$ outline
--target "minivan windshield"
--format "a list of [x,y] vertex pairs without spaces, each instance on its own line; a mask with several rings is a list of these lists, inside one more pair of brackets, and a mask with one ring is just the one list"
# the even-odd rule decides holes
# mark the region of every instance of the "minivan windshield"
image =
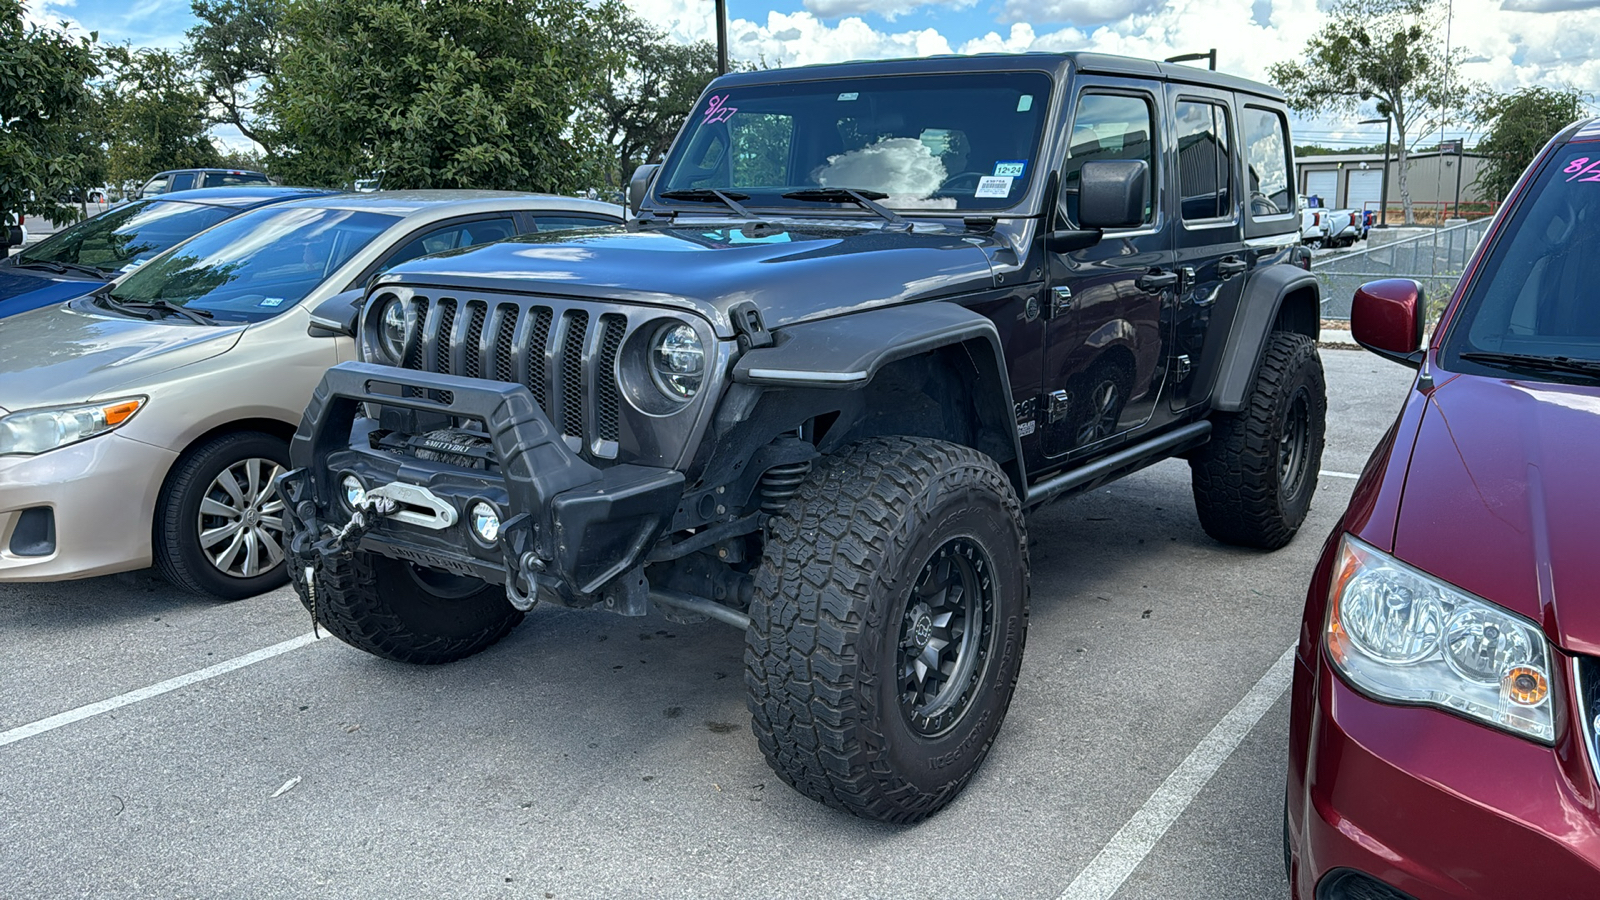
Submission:
[[142,200],[123,205],[76,224],[25,250],[16,256],[17,263],[52,263],[91,266],[106,273],[114,273],[147,260],[188,238],[238,213],[238,209],[173,200]]
[[212,315],[219,321],[259,321],[273,317],[301,301],[372,240],[399,219],[395,216],[362,211],[308,207],[270,207],[243,214],[201,235],[129,275],[111,291],[110,299],[119,303],[162,303]]
[[1524,379],[1593,384],[1600,375],[1600,298],[1595,287],[1600,281],[1600,143],[1574,143],[1560,149],[1542,169],[1514,211],[1468,292],[1441,348],[1446,369],[1501,376],[1510,372]]
[[713,189],[747,207],[797,209],[859,208],[859,201],[838,198],[843,189],[856,190],[890,208],[933,212],[1006,209],[1021,201],[1040,164],[1039,148],[1050,99],[1051,79],[1043,72],[995,72],[840,79],[731,87],[707,92],[697,104],[655,184],[654,205],[725,211]]

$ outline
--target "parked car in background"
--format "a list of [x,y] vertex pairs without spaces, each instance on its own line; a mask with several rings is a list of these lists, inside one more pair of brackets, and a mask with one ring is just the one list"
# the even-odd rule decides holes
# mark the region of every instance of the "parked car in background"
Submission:
[[1327,210],[1323,217],[1327,224],[1328,236],[1324,245],[1337,248],[1352,246],[1356,241],[1366,237],[1363,225],[1364,217],[1362,211],[1354,209]]
[[187,192],[180,198],[157,198],[132,202],[69,227],[0,261],[0,318],[57,303],[89,293],[111,279],[215,224],[250,210],[275,203],[334,193],[320,189],[255,186],[239,188],[217,188]]
[[1300,223],[1300,238],[1302,243],[1314,249],[1321,249],[1329,239],[1329,223],[1326,215],[1328,211],[1317,206],[1316,199],[1301,195],[1299,199]]
[[164,171],[153,176],[135,194],[136,199],[162,194],[205,188],[251,185],[268,185],[272,181],[264,174],[256,171],[212,168],[196,168]]
[[353,318],[362,287],[372,275],[408,259],[530,232],[621,223],[621,208],[583,200],[515,193],[427,191],[310,197],[239,213],[85,297],[0,321],[0,582],[59,580],[157,565],[176,585],[228,599],[246,597],[284,582],[281,508],[271,483],[287,462],[287,443],[324,369],[353,355],[352,341],[331,331],[308,335],[315,307]]
[[1600,880],[1600,557],[1595,551],[1600,475],[1593,462],[1600,439],[1600,308],[1590,294],[1600,274],[1600,192],[1588,186],[1600,168],[1599,118],[1565,128],[1532,163],[1498,214],[1431,340],[1423,342],[1426,304],[1416,282],[1392,280],[1365,285],[1353,301],[1353,337],[1379,355],[1421,369],[1398,418],[1370,459],[1312,577],[1294,669],[1284,845],[1294,899],[1411,898],[1422,899],[1595,897]]

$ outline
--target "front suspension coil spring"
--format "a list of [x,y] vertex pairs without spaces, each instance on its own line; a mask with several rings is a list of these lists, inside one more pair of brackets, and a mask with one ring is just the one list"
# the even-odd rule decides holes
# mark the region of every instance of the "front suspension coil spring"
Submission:
[[765,471],[760,480],[761,507],[764,512],[775,515],[781,513],[786,505],[809,475],[812,465],[810,459],[797,463],[775,466]]

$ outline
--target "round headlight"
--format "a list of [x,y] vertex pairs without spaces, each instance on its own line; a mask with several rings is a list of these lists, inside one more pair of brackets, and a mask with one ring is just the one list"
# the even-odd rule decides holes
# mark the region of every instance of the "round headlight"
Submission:
[[1339,618],[1351,641],[1369,656],[1393,665],[1407,665],[1423,661],[1437,650],[1444,630],[1443,611],[1432,592],[1405,573],[1385,567],[1376,567],[1363,571],[1350,581],[1339,601]]
[[364,503],[366,496],[364,485],[354,474],[344,476],[341,481],[341,485],[346,505],[352,509],[359,507]]
[[470,512],[471,527],[478,538],[486,543],[493,543],[497,538],[501,523],[498,512],[490,503],[480,501],[472,505]]
[[705,371],[705,354],[700,338],[694,329],[686,324],[677,323],[664,326],[656,335],[649,353],[649,365],[652,376],[658,388],[669,397],[676,400],[688,400],[696,394],[702,385]]
[[1485,685],[1496,685],[1507,672],[1531,660],[1533,653],[1524,628],[1489,611],[1475,608],[1466,608],[1457,612],[1446,625],[1444,640],[1444,657],[1451,669],[1468,680]]
[[381,309],[377,330],[379,348],[386,358],[394,363],[403,360],[409,337],[408,318],[405,302],[398,298],[389,298]]

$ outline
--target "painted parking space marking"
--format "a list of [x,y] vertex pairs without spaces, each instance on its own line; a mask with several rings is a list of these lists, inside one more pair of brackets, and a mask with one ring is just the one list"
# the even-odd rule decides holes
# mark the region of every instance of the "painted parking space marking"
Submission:
[[1356,480],[1360,478],[1360,474],[1351,473],[1347,473],[1328,470],[1320,470],[1319,476]]
[[310,632],[297,637],[182,675],[145,687],[61,713],[24,725],[0,733],[0,748],[43,733],[199,683],[278,656],[314,642],[318,639]]
[[1290,686],[1294,646],[1286,650],[1232,710],[1228,712],[1061,894],[1058,900],[1110,900],[1256,724]]

